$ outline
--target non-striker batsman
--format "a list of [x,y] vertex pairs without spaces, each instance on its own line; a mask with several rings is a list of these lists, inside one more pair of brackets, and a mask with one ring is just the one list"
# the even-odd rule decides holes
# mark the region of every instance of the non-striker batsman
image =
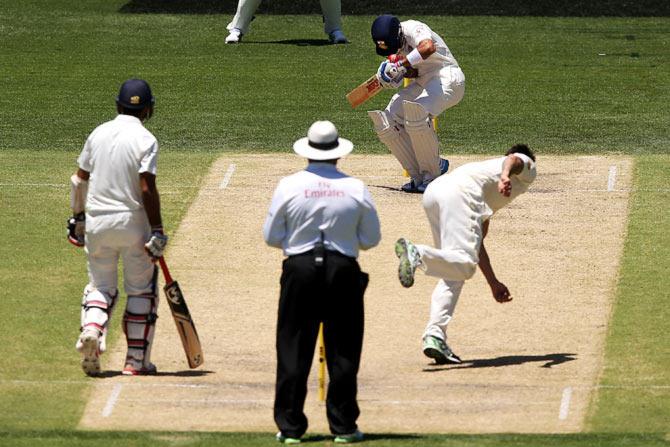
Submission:
[[448,170],[448,161],[439,158],[438,139],[431,120],[460,102],[464,95],[465,78],[461,68],[442,38],[422,22],[411,20],[400,22],[397,17],[390,15],[381,15],[373,22],[371,32],[377,54],[388,57],[378,68],[378,77],[383,87],[398,89],[402,84],[405,77],[415,78],[413,82],[394,95],[385,110],[368,112],[379,138],[390,150],[410,176],[412,181],[402,186],[402,191],[423,193],[430,182]]
[[81,364],[85,373],[92,376],[100,374],[100,354],[105,351],[105,338],[110,317],[118,298],[117,269],[119,258],[123,260],[124,289],[128,296],[123,322],[128,348],[123,375],[155,374],[156,368],[150,361],[158,303],[156,286],[157,270],[152,261],[161,256],[168,240],[163,233],[158,190],[155,182],[157,169],[158,141],[143,124],[153,114],[154,100],[149,86],[144,80],[131,79],[123,83],[117,101],[117,118],[100,125],[90,134],[78,159],[78,170],[71,178],[71,206],[74,216],[68,221],[69,241],[78,246],[84,246],[87,254],[89,282],[84,290],[81,318],[81,333],[75,346],[82,356]]

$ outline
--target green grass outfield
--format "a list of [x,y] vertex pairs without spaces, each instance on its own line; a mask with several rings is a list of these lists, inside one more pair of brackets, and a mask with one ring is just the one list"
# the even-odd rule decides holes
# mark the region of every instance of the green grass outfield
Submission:
[[[84,254],[65,243],[64,222],[69,213],[67,181],[84,138],[98,124],[114,116],[113,98],[121,81],[130,76],[146,77],[153,85],[158,111],[148,125],[161,141],[159,181],[168,231],[175,230],[211,161],[223,151],[289,151],[293,141],[304,133],[312,120],[329,118],[366,153],[384,153],[363,110],[351,111],[343,94],[368,77],[379,64],[367,34],[371,16],[345,16],[344,27],[353,44],[335,47],[323,45],[321,23],[318,16],[259,16],[244,46],[223,46],[228,15],[121,14],[124,1],[5,0],[0,11],[0,86],[0,226],[3,235],[0,268],[0,445],[88,445],[99,442],[111,445],[275,445],[270,434],[89,433],[75,430],[92,382],[82,376],[73,347],[78,331],[80,293],[86,281]],[[668,445],[670,410],[670,354],[666,337],[670,330],[668,254],[670,147],[667,105],[670,101],[670,18],[537,18],[429,16],[424,19],[444,37],[467,74],[466,98],[441,120],[440,133],[445,152],[489,154],[517,141],[526,141],[540,153],[561,154],[625,153],[636,157],[636,174],[626,243],[599,390],[583,434],[567,435],[396,436],[372,434],[369,445],[485,446],[645,446]],[[383,107],[388,93],[374,99],[370,107]],[[316,444],[328,444],[327,438],[315,438]],[[117,314],[114,333],[119,333]]]

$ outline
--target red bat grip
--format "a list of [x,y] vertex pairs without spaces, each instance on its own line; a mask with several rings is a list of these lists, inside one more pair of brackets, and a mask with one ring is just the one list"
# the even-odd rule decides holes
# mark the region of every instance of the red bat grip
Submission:
[[164,276],[167,285],[173,282],[173,280],[171,276],[167,265],[165,261],[163,256],[161,256],[158,260]]

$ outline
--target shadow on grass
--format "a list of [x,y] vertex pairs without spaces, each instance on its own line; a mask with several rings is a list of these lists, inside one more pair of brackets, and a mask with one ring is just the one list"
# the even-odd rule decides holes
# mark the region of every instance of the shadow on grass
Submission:
[[[481,15],[490,16],[563,16],[586,17],[613,16],[638,17],[649,16],[670,16],[670,2],[654,0],[479,0],[452,0],[441,2],[430,0],[420,0],[412,2],[405,0],[341,0],[343,15],[377,15],[383,13],[391,13],[401,15],[402,20],[414,15],[440,15],[463,16]],[[120,8],[119,12],[126,13],[208,14],[221,14],[232,15],[236,12],[237,0],[130,0]],[[262,3],[257,12],[261,14],[321,14],[319,2],[315,0],[301,0],[293,1],[271,0]]]
[[540,367],[545,368],[550,368],[567,362],[576,360],[577,353],[554,353],[542,355],[518,355],[504,356],[488,359],[482,359],[464,360],[462,364],[439,365],[433,364],[439,367],[430,367],[423,370],[425,372],[434,372],[446,370],[460,369],[483,368],[511,366],[519,365],[536,362],[541,363]]
[[326,39],[285,39],[287,40],[269,41],[250,41],[244,40],[244,45],[255,44],[272,44],[283,45],[306,46],[327,46],[332,44]]

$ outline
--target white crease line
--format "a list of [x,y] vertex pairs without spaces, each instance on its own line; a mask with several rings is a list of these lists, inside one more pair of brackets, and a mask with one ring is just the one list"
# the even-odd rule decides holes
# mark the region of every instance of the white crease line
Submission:
[[609,169],[607,191],[610,192],[614,190],[615,185],[616,181],[617,169],[615,165],[611,165]]
[[0,183],[0,187],[45,187],[62,188],[64,189],[70,186],[64,183],[63,184],[43,183]]
[[235,170],[236,166],[234,163],[231,163],[228,168],[224,176],[224,177],[219,186],[219,189],[224,190],[228,185],[233,174]]
[[572,393],[572,387],[567,387],[563,389],[562,397],[559,412],[558,418],[562,421],[567,419],[569,413],[569,409]]
[[122,388],[123,384],[117,383],[114,387],[107,401],[105,406],[102,411],[102,417],[109,417],[112,413],[115,405],[120,395]]

